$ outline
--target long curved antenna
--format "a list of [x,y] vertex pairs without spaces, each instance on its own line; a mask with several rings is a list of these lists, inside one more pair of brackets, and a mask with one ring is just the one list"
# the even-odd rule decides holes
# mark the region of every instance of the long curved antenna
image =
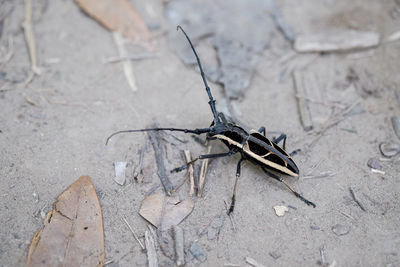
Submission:
[[200,60],[196,51],[190,39],[186,33],[180,25],[178,25],[177,28],[177,30],[181,30],[185,36],[189,43],[195,56],[200,70],[201,76],[203,80],[209,99],[210,99],[209,102],[208,102],[211,108],[215,122],[215,124],[221,123],[217,113],[215,105],[215,101],[212,96],[211,91],[207,83],[205,76]]
[[193,133],[198,135],[203,133],[207,133],[211,131],[211,128],[207,128],[193,129],[194,130],[189,129],[169,128],[148,128],[148,129],[128,130],[124,130],[115,132],[108,137],[106,141],[106,145],[107,145],[110,139],[114,136],[118,134],[125,133],[141,132],[152,131],[178,131],[186,133]]

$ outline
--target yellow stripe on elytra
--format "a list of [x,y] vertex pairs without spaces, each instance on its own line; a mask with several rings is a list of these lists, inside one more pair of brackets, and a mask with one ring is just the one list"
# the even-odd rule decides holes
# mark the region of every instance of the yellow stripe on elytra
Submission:
[[267,160],[258,155],[251,151],[245,148],[242,150],[245,152],[253,158],[273,168],[283,172],[291,176],[298,177],[298,174],[295,173],[287,168],[282,166],[278,164]]

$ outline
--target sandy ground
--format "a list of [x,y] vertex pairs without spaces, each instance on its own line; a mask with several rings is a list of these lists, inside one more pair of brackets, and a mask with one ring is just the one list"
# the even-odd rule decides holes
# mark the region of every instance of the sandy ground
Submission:
[[[318,92],[309,97],[325,101],[323,105],[309,104],[317,130],[333,115],[354,103],[359,104],[338,123],[320,135],[305,132],[300,122],[291,75],[282,73],[285,66],[278,61],[293,51],[279,32],[274,31],[270,45],[261,58],[251,84],[240,101],[229,102],[241,122],[256,129],[264,124],[269,132],[287,132],[287,150],[303,149],[295,158],[301,172],[300,179],[286,178],[289,183],[317,205],[314,210],[295,198],[284,186],[264,175],[262,171],[247,162],[243,167],[235,213],[235,230],[225,212],[224,200],[229,202],[233,186],[237,157],[213,160],[210,165],[203,198],[194,198],[195,207],[191,215],[181,223],[185,233],[186,249],[196,240],[208,255],[204,263],[193,258],[186,266],[222,266],[228,263],[246,267],[245,257],[250,257],[267,266],[316,266],[322,264],[340,266],[400,266],[400,166],[398,158],[381,162],[384,174],[372,173],[366,163],[370,157],[381,158],[378,147],[380,142],[392,140],[399,142],[393,131],[389,117],[400,114],[400,107],[393,92],[400,87],[400,42],[384,43],[371,50],[349,53],[314,55],[295,55],[291,60],[293,66],[298,66],[317,83]],[[79,10],[74,1],[47,1],[47,7],[34,22],[38,59],[43,72],[26,87],[19,86],[29,71],[29,57],[20,25],[24,16],[24,1],[12,1],[13,10],[4,25],[1,42],[4,47],[9,36],[14,37],[13,58],[1,67],[0,116],[0,193],[1,197],[0,266],[24,266],[29,244],[34,232],[43,226],[40,210],[47,212],[58,195],[83,174],[90,175],[99,195],[103,211],[107,260],[113,260],[110,266],[146,266],[146,257],[120,218],[124,216],[142,237],[148,225],[137,213],[146,192],[159,184],[153,150],[144,134],[116,136],[108,146],[104,145],[106,137],[116,130],[145,127],[156,121],[159,125],[190,128],[207,127],[212,120],[200,75],[192,68],[184,65],[170,49],[165,34],[156,39],[157,58],[133,62],[138,89],[134,94],[129,87],[119,64],[104,64],[102,60],[117,53],[111,34]],[[383,39],[400,28],[399,5],[392,1],[297,1],[278,1],[288,24],[293,26],[296,33],[310,33],[334,27],[377,31]],[[181,150],[190,149],[195,156],[207,150],[188,135],[175,134],[187,143],[172,143],[163,141],[167,170],[183,164]],[[372,80],[373,94],[365,94],[345,84],[349,67],[370,73],[365,76]],[[160,24],[165,31],[174,30],[164,16],[162,3],[150,1],[156,16],[153,21],[143,13],[147,21]],[[128,161],[127,185],[120,186],[113,182],[115,161]],[[143,168],[144,180],[140,185],[132,179],[132,172],[138,161],[140,149],[146,149]],[[214,55],[211,46],[203,41],[198,50],[205,63]],[[216,235],[208,234],[210,222],[223,215],[223,227]],[[225,98],[222,86],[211,84],[215,99],[220,103]],[[273,209],[275,205],[291,206],[285,216],[277,217]],[[324,178],[302,179],[307,175],[315,175],[329,171],[336,175]],[[173,262],[158,251],[160,266],[172,266]],[[350,196],[350,186],[367,211],[362,210]],[[176,194],[183,198],[188,198],[188,186],[184,185]],[[185,172],[169,176],[175,184],[185,176]],[[224,146],[214,143],[213,152],[225,151]],[[141,4],[137,2],[138,10],[146,10]]]

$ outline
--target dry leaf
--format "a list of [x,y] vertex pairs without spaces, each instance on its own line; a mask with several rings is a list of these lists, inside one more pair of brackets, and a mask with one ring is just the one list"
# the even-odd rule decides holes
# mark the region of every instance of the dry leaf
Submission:
[[101,207],[91,180],[89,176],[82,176],[64,192],[58,196],[57,200],[54,205],[54,209],[48,213],[44,222],[44,228],[36,232],[32,240],[28,253],[26,266],[103,266],[105,257],[104,244],[103,224]]
[[192,211],[194,207],[194,203],[192,200],[188,199],[181,201],[176,197],[168,197],[161,193],[155,193],[145,198],[142,203],[139,213],[140,215],[156,227],[159,228],[159,227],[163,230],[167,230],[173,226],[177,225],[185,219]]
[[77,4],[87,13],[108,29],[112,31],[116,31],[128,38],[131,38],[140,41],[149,41],[150,37],[150,33],[146,25],[129,0],[76,0]]

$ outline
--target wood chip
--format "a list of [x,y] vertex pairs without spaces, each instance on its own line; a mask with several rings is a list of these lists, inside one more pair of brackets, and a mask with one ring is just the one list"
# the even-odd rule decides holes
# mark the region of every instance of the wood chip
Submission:
[[335,30],[331,31],[325,31],[320,33],[316,33],[308,34],[298,35],[295,41],[294,46],[295,50],[299,52],[331,52],[344,51],[358,49],[363,49],[377,46],[380,42],[380,35],[375,32],[366,32],[351,30]]
[[139,211],[139,214],[153,225],[158,228],[161,222],[162,214],[162,212],[163,212],[166,199],[165,195],[160,193],[156,193],[146,197],[142,202],[141,207]]
[[148,41],[150,38],[150,33],[145,23],[132,4],[129,0],[76,0],[79,7],[105,27],[111,31],[115,31],[128,38],[131,38],[138,41]]
[[26,266],[42,266],[44,262],[46,266],[103,266],[105,260],[104,239],[102,215],[101,207],[94,187],[89,176],[82,176],[64,192],[58,196],[57,200],[54,205],[54,209],[48,213],[44,223],[44,228],[36,232],[32,240],[28,253]]

